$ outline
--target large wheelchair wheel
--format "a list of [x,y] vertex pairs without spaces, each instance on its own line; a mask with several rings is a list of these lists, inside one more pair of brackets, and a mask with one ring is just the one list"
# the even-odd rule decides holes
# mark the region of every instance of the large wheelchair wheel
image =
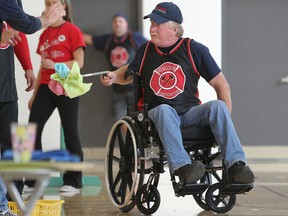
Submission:
[[222,194],[221,191],[224,186],[224,185],[220,183],[217,183],[211,186],[210,186],[206,193],[206,201],[209,206],[211,209],[212,210],[217,213],[225,213],[231,210],[234,206],[236,202],[236,195],[234,194]]
[[158,209],[160,205],[160,194],[156,186],[151,184],[148,186],[147,184],[143,184],[138,190],[136,194],[136,203],[138,208],[140,212],[146,215],[149,215],[155,213]]
[[[136,126],[131,123],[129,119],[124,118],[117,121],[113,126],[110,132],[108,137],[106,149],[105,170],[105,175],[106,185],[109,197],[113,204],[119,208],[122,212],[127,212],[134,208],[135,204],[135,195],[139,186],[143,185],[144,173],[145,169],[143,160],[138,159],[140,150],[137,146],[137,142],[141,142],[139,135],[139,131],[137,136],[137,131]],[[123,135],[123,131],[127,132]],[[127,128],[125,131],[123,128]]]

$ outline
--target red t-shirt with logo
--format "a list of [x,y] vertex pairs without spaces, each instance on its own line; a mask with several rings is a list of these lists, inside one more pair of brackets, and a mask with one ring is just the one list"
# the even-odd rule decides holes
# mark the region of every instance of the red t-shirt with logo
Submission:
[[[77,50],[80,47],[85,47],[85,44],[82,33],[79,28],[70,22],[66,21],[65,23],[58,27],[52,27],[50,26],[41,34],[37,50],[37,53],[40,54],[42,59],[50,59],[54,62],[64,62],[69,61],[73,59],[73,52]],[[41,69],[41,77],[40,84],[48,84],[50,80],[50,75],[56,72],[55,70],[49,69]]]

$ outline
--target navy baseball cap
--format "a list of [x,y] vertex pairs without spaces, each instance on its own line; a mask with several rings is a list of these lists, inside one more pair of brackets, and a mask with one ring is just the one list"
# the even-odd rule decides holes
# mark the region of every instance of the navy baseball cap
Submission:
[[145,19],[150,18],[155,22],[158,24],[161,24],[169,21],[173,21],[180,24],[184,21],[183,20],[182,14],[178,6],[175,4],[171,2],[161,2],[163,3],[159,3],[152,12],[152,13],[143,17]]

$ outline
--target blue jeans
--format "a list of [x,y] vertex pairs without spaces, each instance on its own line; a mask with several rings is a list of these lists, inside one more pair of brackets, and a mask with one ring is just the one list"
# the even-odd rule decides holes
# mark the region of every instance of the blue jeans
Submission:
[[170,169],[172,173],[181,167],[187,164],[191,164],[191,159],[183,146],[181,131],[180,127],[192,126],[201,128],[210,126],[218,145],[219,145],[226,169],[233,165],[235,162],[240,161],[246,162],[245,156],[239,139],[236,132],[229,112],[225,103],[219,100],[215,100],[193,107],[185,113],[179,116],[175,110],[175,109],[168,105],[164,104],[158,106],[148,111],[148,116],[154,123],[157,130],[165,151]]
[[1,212],[7,209],[8,207],[8,200],[6,198],[7,189],[1,178],[0,179],[0,212]]

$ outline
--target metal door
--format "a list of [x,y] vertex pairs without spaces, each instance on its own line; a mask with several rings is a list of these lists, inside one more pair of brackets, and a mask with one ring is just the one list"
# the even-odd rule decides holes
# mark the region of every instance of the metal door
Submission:
[[287,145],[288,141],[288,84],[280,84],[279,80],[288,74],[288,0],[223,0],[222,12],[223,41],[222,68],[230,84],[232,94],[233,108],[233,112],[232,116],[241,141],[245,145]]

